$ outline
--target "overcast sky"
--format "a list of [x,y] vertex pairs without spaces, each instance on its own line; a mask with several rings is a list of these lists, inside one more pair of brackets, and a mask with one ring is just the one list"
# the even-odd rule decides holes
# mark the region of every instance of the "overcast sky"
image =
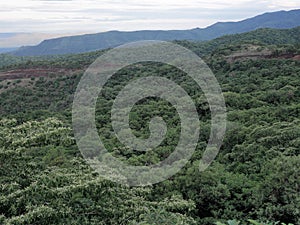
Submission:
[[267,12],[300,8],[300,0],[203,0],[8,0],[0,2],[0,33],[23,32],[45,33],[55,37],[56,34],[91,33],[113,30],[121,30],[125,31],[149,29],[186,29],[198,27],[205,27],[219,21],[235,21],[243,19]]

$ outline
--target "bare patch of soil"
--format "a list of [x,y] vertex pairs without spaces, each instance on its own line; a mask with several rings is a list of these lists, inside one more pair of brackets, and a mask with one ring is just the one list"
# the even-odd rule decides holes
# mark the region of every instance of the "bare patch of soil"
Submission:
[[21,69],[13,70],[2,72],[0,72],[0,78],[1,80],[10,79],[20,79],[36,77],[46,77],[70,75],[74,74],[75,72],[79,72],[79,70],[75,70],[56,68],[49,69],[41,68],[34,68],[30,69]]

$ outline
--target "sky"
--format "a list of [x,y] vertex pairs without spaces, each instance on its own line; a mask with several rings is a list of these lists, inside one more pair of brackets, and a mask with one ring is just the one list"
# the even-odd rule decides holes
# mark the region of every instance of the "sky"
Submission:
[[[35,43],[42,39],[75,34],[103,32],[110,30],[119,30],[126,31],[151,29],[149,30],[189,29],[197,27],[205,27],[220,21],[236,21],[247,18],[266,12],[295,9],[300,7],[300,0],[230,0],[232,1],[224,0],[9,0],[0,2],[0,33],[24,33],[13,36],[0,35],[0,47],[12,47],[13,43],[30,42]],[[35,33],[34,37],[27,33]]]

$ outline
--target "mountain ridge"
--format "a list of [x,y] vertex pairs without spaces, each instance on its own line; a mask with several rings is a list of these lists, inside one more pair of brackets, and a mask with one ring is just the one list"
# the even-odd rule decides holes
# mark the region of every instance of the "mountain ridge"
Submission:
[[225,35],[236,34],[252,31],[261,28],[265,28],[286,29],[300,26],[300,9],[288,11],[280,11],[262,14],[251,18],[236,22],[218,22],[205,28],[196,28],[188,30],[152,30],[130,31],[110,31],[101,33],[89,34],[57,38],[45,40],[38,45],[34,46],[22,47],[12,53],[12,54],[20,56],[28,56],[51,55],[65,54],[80,53],[111,48],[130,42],[145,40],[162,40],[167,41],[178,40],[205,41],[220,37]]

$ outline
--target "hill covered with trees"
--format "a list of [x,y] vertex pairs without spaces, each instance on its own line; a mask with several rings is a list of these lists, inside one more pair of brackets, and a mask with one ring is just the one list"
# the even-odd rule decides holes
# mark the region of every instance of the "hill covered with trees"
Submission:
[[110,112],[113,101],[121,89],[133,79],[151,75],[165,77],[172,80],[184,88],[194,101],[200,118],[200,138],[195,152],[189,163],[177,174],[163,182],[147,187],[131,188],[105,180],[89,167],[82,157],[76,145],[73,135],[71,122],[71,108],[74,94],[78,83],[84,71],[103,51],[75,55],[53,56],[44,58],[3,56],[13,58],[14,63],[2,61],[0,76],[0,210],[0,224],[162,224],[240,224],[284,224],[300,224],[300,160],[299,156],[300,142],[300,69],[299,28],[288,30],[263,29],[248,33],[224,37],[207,42],[177,42],[202,56],[214,73],[220,84],[226,101],[228,121],[226,134],[222,148],[217,158],[207,170],[199,173],[199,161],[206,146],[210,131],[210,111],[205,96],[196,84],[180,70],[166,65],[156,64],[139,64],[122,69],[107,83],[97,101],[96,116],[97,129],[102,140],[113,155],[133,165],[155,164],[169,155],[177,144],[180,131],[180,119],[174,108],[168,102],[154,98],[148,98],[133,107],[130,116],[130,125],[137,137],[146,138],[149,134],[148,123],[155,116],[161,116],[167,124],[168,129],[165,140],[151,152],[142,153],[133,151],[120,143],[113,133],[110,121]]

